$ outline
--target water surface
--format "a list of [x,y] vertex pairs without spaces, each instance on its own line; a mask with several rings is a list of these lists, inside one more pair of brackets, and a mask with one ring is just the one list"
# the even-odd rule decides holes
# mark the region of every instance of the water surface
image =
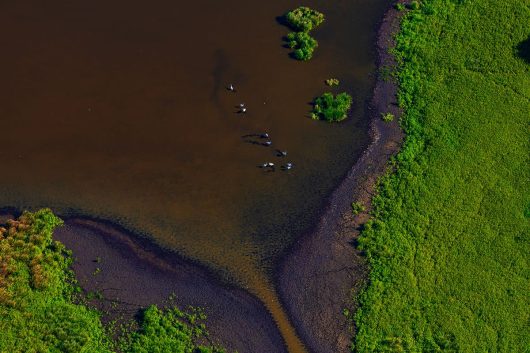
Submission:
[[[60,1],[17,0],[0,3],[0,43],[3,49],[0,58],[0,120],[4,129],[0,156],[5,163],[0,174],[0,205],[24,208],[50,207],[61,214],[76,213],[107,219],[150,236],[163,245],[209,265],[272,302],[275,295],[268,293],[268,276],[276,258],[317,219],[327,195],[350,168],[368,141],[366,107],[374,79],[373,44],[377,22],[388,5],[389,0],[308,1],[304,4],[326,13],[326,22],[313,33],[320,45],[310,63],[291,60],[281,38],[289,32],[274,18],[301,4],[290,0],[250,1],[236,0],[154,1],[122,0]],[[329,124],[308,119],[311,99],[327,90],[323,80],[334,76],[341,80],[340,88],[352,94],[354,103],[350,118],[342,124]],[[278,164],[289,161],[296,165],[292,172],[266,172],[256,166],[268,161]],[[274,145],[270,148],[246,142],[244,135],[268,132]],[[283,161],[274,155],[275,147],[289,152]],[[246,103],[248,114],[237,114],[237,104]],[[237,88],[234,94],[225,89],[230,82]]]

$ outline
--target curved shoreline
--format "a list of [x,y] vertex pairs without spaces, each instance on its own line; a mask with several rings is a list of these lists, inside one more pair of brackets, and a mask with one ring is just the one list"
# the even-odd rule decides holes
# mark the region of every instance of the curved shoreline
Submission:
[[[68,249],[72,250],[74,261],[72,268],[80,285],[86,293],[98,293],[88,302],[103,313],[102,321],[134,319],[139,310],[153,304],[161,306],[171,304],[184,309],[189,306],[202,307],[207,317],[206,324],[211,342],[218,343],[230,351],[268,353],[287,353],[284,341],[271,315],[261,301],[249,292],[223,282],[207,268],[159,246],[149,239],[124,229],[107,221],[95,220],[85,217],[64,217],[65,225],[54,230],[54,239],[61,241]],[[0,212],[0,224],[10,218],[16,218],[21,212],[13,208],[2,208]]]
[[[353,332],[352,324],[344,313],[355,311],[354,298],[366,279],[368,270],[362,255],[354,246],[362,225],[369,219],[370,201],[378,178],[386,171],[388,161],[399,149],[404,136],[398,122],[400,114],[396,99],[397,84],[385,77],[379,71],[370,105],[370,144],[328,200],[327,205],[316,227],[304,236],[300,237],[286,253],[279,263],[275,272],[275,285],[282,304],[302,340],[311,352],[327,353],[348,352],[352,342]],[[380,24],[377,36],[377,69],[395,67],[395,61],[388,51],[394,44],[393,35],[399,28],[401,13],[393,6],[385,14]],[[351,201],[361,202],[367,210],[354,216],[351,210]],[[397,118],[389,123],[383,122],[380,113],[391,112]]]
[[[72,250],[76,259],[73,268],[82,287],[87,291],[103,293],[104,299],[92,302],[101,309],[131,319],[138,309],[154,303],[163,305],[170,294],[177,293],[174,303],[182,308],[189,305],[206,307],[207,325],[213,339],[229,349],[241,352],[287,352],[285,342],[271,314],[262,301],[247,291],[222,282],[205,266],[162,248],[150,239],[124,229],[108,221],[92,219],[88,217],[65,217],[65,226],[56,231],[54,236]],[[351,342],[350,322],[342,315],[342,308],[351,307],[351,289],[361,284],[366,270],[360,255],[351,244],[358,232],[356,228],[369,217],[366,213],[351,217],[350,202],[355,198],[368,204],[372,188],[378,176],[384,172],[389,156],[396,152],[402,137],[397,121],[390,124],[381,121],[379,114],[383,107],[399,116],[391,98],[395,96],[395,85],[378,78],[371,105],[370,131],[371,143],[330,197],[314,230],[300,237],[286,253],[275,270],[275,284],[281,303],[297,333],[311,352],[346,352]],[[391,25],[399,17],[395,10],[390,9],[384,17],[377,36],[378,67],[388,65],[389,57],[386,53]],[[15,209],[5,209],[5,213],[18,214]],[[97,268],[102,271],[94,275]]]

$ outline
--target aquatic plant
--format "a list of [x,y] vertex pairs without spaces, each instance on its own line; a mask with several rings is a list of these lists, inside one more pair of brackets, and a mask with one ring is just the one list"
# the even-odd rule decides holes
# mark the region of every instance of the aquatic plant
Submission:
[[338,86],[340,82],[338,79],[334,78],[330,78],[325,80],[326,85],[331,86]]
[[319,97],[315,98],[313,103],[313,107],[312,118],[315,119],[325,120],[329,122],[337,122],[343,120],[347,117],[347,113],[350,108],[353,101],[351,96],[347,93],[343,92],[335,96],[331,93],[328,92]]
[[311,9],[307,7],[302,6],[288,12],[285,16],[285,18],[289,26],[294,30],[298,32],[308,32],[320,25],[324,20],[324,15],[316,10]]
[[312,57],[314,50],[318,45],[317,41],[305,32],[292,32],[287,35],[288,44],[291,49],[294,49],[293,55],[296,59],[304,61],[308,60]]
[[382,113],[381,116],[383,121],[388,122],[389,122],[393,121],[395,117],[392,113],[388,112],[386,113]]

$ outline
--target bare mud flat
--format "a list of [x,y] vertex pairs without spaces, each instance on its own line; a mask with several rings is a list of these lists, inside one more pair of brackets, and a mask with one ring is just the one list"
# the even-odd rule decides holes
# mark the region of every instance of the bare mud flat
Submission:
[[[401,113],[396,102],[397,84],[391,79],[380,75],[375,87],[373,98],[370,105],[371,125],[371,144],[332,195],[318,224],[314,230],[298,240],[279,265],[276,275],[276,285],[282,303],[297,330],[299,336],[311,352],[327,353],[348,352],[354,335],[352,324],[344,314],[345,310],[352,312],[356,309],[355,296],[364,283],[368,271],[362,255],[355,247],[355,239],[359,236],[360,226],[369,219],[370,201],[378,177],[384,174],[389,158],[398,151],[404,136],[399,126],[398,120]],[[393,68],[396,62],[387,50],[393,46],[392,35],[398,30],[401,13],[392,7],[386,14],[380,26],[377,42],[378,58],[378,67]],[[366,205],[366,211],[354,216],[351,207],[352,200]],[[391,112],[396,118],[390,124],[381,120],[381,113]]]
[[131,235],[116,227],[98,222],[79,219],[66,220],[65,226],[57,229],[53,236],[73,251],[74,259],[73,269],[83,289],[89,292],[99,292],[103,295],[103,300],[93,300],[92,303],[101,310],[110,312],[112,318],[121,317],[132,320],[139,310],[155,303],[162,306],[168,303],[168,298],[175,296],[171,303],[183,309],[189,306],[204,308],[211,340],[222,345],[231,351],[246,352],[280,353],[287,352],[281,336],[270,314],[259,300],[244,290],[221,283],[206,270],[199,265],[190,263],[171,253],[158,248],[144,239]]

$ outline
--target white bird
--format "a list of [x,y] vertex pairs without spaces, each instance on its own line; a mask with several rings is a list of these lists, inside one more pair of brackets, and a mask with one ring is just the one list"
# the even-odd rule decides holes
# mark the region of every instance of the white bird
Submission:
[[268,133],[264,133],[260,135],[260,138],[269,138],[269,134]]
[[287,151],[279,151],[279,155],[282,157],[288,156],[287,155]]
[[267,141],[262,144],[266,146],[271,146],[272,144],[272,142],[271,141]]
[[231,83],[228,88],[230,91],[234,91],[234,87]]
[[289,170],[293,168],[293,164],[292,163],[288,163],[284,165],[284,169],[287,170]]
[[239,106],[241,108],[245,107],[245,104],[244,103],[240,103]]
[[264,168],[270,167],[274,167],[274,163],[270,162],[266,162],[268,163],[265,163],[261,166]]

